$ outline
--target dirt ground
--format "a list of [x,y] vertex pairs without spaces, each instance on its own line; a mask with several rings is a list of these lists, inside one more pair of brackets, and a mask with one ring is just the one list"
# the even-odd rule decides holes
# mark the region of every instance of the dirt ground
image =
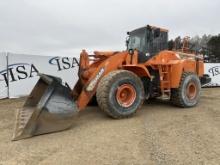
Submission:
[[79,115],[75,122],[74,126],[69,130],[61,132],[39,136],[29,139],[14,142],[10,141],[13,131],[15,116],[15,109],[22,106],[24,99],[4,100],[0,101],[0,164],[6,164],[10,165],[17,164],[29,164],[33,165],[38,164],[44,165],[49,164],[68,164],[81,165],[79,164],[92,165],[113,164],[128,165],[132,164],[137,165],[141,164],[146,165],[174,165],[178,164],[193,165],[220,165],[220,88],[210,88],[202,90],[202,96],[199,104],[196,108],[184,109],[174,107],[167,102],[157,100],[150,103],[146,103],[134,117],[121,120],[115,120],[108,117],[96,107],[89,107]]

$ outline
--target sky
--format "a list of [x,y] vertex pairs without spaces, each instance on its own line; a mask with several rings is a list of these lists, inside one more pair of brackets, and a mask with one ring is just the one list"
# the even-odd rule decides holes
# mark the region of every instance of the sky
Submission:
[[56,55],[65,56],[78,55],[83,48],[91,52],[98,50],[125,50],[125,46],[126,32],[149,24],[169,29],[169,38],[173,38],[179,35],[184,36],[191,36],[207,34],[215,35],[220,33],[220,23],[219,19],[220,13],[220,0],[142,0],[55,0],[0,0],[0,51],[7,51],[15,53],[46,55]]

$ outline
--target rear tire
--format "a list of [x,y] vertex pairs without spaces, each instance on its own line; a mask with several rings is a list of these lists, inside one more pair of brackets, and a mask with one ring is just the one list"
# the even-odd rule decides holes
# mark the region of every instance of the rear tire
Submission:
[[179,88],[171,90],[171,102],[175,105],[179,106],[180,107],[192,107],[196,105],[197,105],[198,102],[200,97],[201,85],[200,81],[197,75],[196,75],[192,73],[184,72],[182,75],[180,84]]
[[123,118],[128,117],[136,113],[137,109],[143,104],[144,96],[144,88],[141,80],[138,76],[133,73],[129,71],[123,70],[118,70],[116,71],[110,72],[109,74],[103,77],[98,85],[98,86],[96,94],[98,104],[100,108],[110,116],[114,118]]

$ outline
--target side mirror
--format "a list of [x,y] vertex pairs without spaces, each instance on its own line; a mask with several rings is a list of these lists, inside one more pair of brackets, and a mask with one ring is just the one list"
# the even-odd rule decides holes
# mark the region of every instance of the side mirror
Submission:
[[129,39],[129,35],[126,39],[125,44],[126,42],[126,46],[128,49]]
[[154,31],[154,38],[156,38],[160,36],[160,29],[158,28],[157,27]]
[[129,40],[126,40],[126,46],[128,46],[129,42]]

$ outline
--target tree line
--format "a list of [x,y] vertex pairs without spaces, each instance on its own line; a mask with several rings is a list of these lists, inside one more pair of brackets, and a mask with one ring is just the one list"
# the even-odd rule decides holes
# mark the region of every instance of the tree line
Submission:
[[[204,55],[204,58],[205,62],[218,63],[220,63],[220,34],[218,35],[207,35],[205,34],[201,37],[197,35],[191,38],[189,38],[188,44],[189,50],[190,50],[199,54],[199,53]],[[168,45],[169,50],[176,49],[181,49],[184,45],[184,38],[182,38],[179,36],[174,39],[169,40]]]

